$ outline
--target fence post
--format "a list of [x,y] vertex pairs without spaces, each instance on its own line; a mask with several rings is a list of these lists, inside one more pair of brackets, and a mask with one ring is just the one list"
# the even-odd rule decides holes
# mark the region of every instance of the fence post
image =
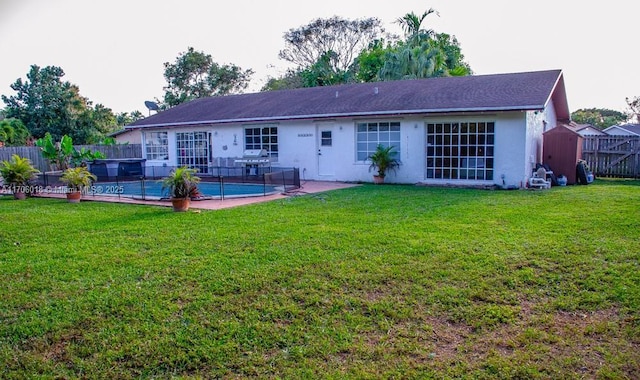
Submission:
[[221,201],[225,200],[224,199],[224,178],[221,174],[219,177],[220,189]]

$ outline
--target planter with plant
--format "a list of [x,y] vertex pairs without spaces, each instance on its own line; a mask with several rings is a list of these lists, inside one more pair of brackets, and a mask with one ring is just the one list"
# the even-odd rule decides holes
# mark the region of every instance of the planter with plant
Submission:
[[187,167],[178,167],[166,177],[162,179],[162,190],[168,190],[169,196],[171,199],[174,211],[188,211],[190,204],[190,200],[201,196],[201,195],[197,186],[201,179],[195,175],[198,169],[191,169]]
[[60,178],[61,181],[67,185],[67,200],[72,203],[79,203],[83,192],[92,185],[93,182],[97,180],[96,176],[89,172],[87,168],[83,166],[73,168],[69,168],[65,170]]
[[32,166],[31,161],[27,158],[23,158],[16,154],[13,154],[10,160],[0,162],[0,174],[3,179],[3,187],[11,190],[15,199],[25,199],[26,196],[34,192],[34,188],[31,184],[31,181],[35,179],[40,172]]
[[383,183],[386,176],[389,171],[395,172],[400,165],[400,161],[394,157],[398,154],[393,145],[386,147],[380,144],[377,147],[375,152],[368,157],[371,162],[369,169],[369,171],[376,170],[378,174],[374,174],[374,183],[379,184]]

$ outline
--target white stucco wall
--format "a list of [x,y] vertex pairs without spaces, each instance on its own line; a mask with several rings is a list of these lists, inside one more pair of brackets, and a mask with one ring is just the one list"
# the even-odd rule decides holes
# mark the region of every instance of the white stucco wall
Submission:
[[529,111],[526,114],[526,120],[527,124],[526,129],[526,138],[525,147],[526,151],[525,155],[526,161],[522,175],[525,181],[530,177],[537,163],[542,163],[543,159],[543,141],[542,134],[545,129],[545,116],[543,112]]
[[546,107],[541,111],[526,111],[526,129],[525,152],[525,160],[522,175],[524,184],[532,174],[536,164],[544,162],[543,151],[543,133],[558,126],[554,102],[550,100]]
[[523,168],[527,157],[525,148],[526,132],[526,127],[525,114],[521,112],[513,112],[499,115],[495,120],[496,125],[495,128],[494,183],[500,186],[507,187],[523,187]]
[[[369,162],[357,161],[355,149],[356,145],[356,123],[370,120],[339,119],[331,122],[302,122],[280,123],[279,128],[279,140],[280,158],[277,165],[285,167],[299,167],[304,179],[319,180],[372,182],[373,172],[369,171]],[[387,178],[389,182],[404,183],[415,183],[424,178],[424,119],[390,119],[376,119],[376,121],[399,121],[401,138],[400,159],[402,164],[397,171],[388,173]],[[333,143],[331,148],[334,158],[333,175],[322,175],[319,171],[319,150],[318,127],[329,127],[333,123]]]
[[[416,116],[399,118],[363,119],[339,119],[327,121],[289,121],[273,123],[278,129],[279,158],[271,164],[275,167],[298,167],[302,179],[309,180],[349,181],[371,182],[373,177],[369,163],[356,160],[356,123],[370,121],[400,121],[401,157],[402,164],[396,173],[388,173],[387,181],[396,183],[475,184],[522,187],[541,150],[541,137],[547,115],[541,112],[509,112],[492,115],[424,117]],[[495,122],[494,179],[489,181],[426,179],[426,122],[462,122]],[[148,131],[168,131],[169,161],[149,161],[148,165],[173,167],[177,165],[176,148],[176,131],[205,131],[211,133],[213,158],[212,166],[226,166],[233,163],[233,158],[243,157],[244,149],[244,130],[246,126],[262,126],[266,124],[228,124],[202,127],[154,129]],[[331,151],[333,157],[330,176],[319,172],[319,153],[320,143],[318,137],[319,126],[332,128],[332,142]]]
[[141,144],[141,134],[140,130],[129,130],[125,132],[118,135],[114,137],[117,143],[122,144],[128,143],[131,144]]

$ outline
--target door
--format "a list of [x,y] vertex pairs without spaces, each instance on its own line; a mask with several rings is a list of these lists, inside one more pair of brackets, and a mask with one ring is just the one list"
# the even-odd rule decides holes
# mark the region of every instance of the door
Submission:
[[318,166],[318,176],[333,176],[335,173],[335,168],[338,163],[337,162],[336,152],[334,146],[335,130],[334,132],[335,127],[333,123],[323,123],[317,125],[317,144]]
[[177,160],[178,166],[185,166],[198,169],[198,174],[205,174],[209,173],[209,165],[211,154],[211,134],[207,132],[176,132]]

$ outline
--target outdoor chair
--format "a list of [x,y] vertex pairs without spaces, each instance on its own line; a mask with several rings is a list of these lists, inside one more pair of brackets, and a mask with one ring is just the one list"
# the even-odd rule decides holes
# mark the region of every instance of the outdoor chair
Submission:
[[546,169],[540,166],[533,174],[529,179],[529,188],[540,189],[549,189],[551,186],[551,181],[547,181],[547,175],[548,173]]

